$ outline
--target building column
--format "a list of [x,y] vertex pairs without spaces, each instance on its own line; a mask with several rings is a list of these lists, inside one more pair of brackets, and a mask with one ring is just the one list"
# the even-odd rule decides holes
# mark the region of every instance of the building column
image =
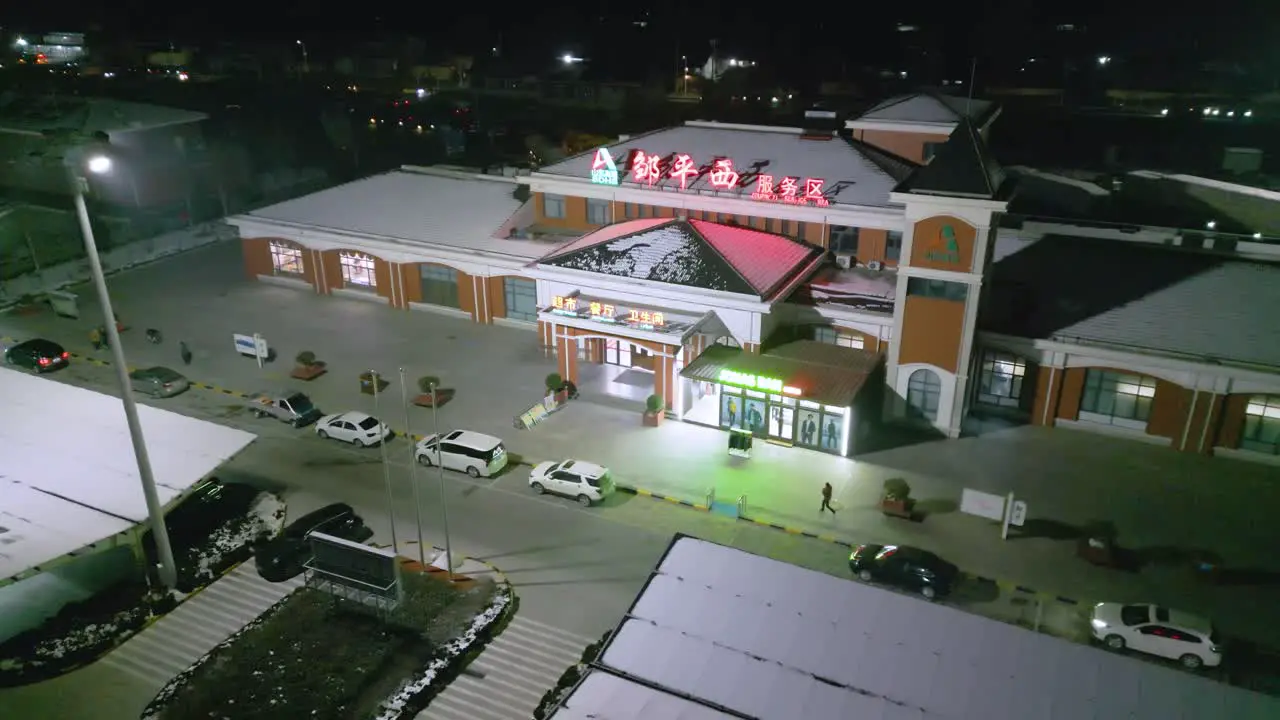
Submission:
[[1038,370],[1034,392],[1036,392],[1030,418],[1031,424],[1049,427],[1054,427],[1061,397],[1065,369],[1054,365],[1041,365]]
[[[557,338],[556,348],[558,372],[563,381],[578,383],[578,339],[572,335],[562,335]],[[571,333],[573,329],[565,328],[561,332]]]
[[742,343],[742,348],[744,352],[755,354],[759,354],[760,348],[760,343]]
[[604,358],[605,340],[601,338],[590,338],[585,340],[586,360],[591,363],[596,364],[603,364]]
[[663,350],[667,356],[655,356],[654,388],[653,393],[663,398],[665,408],[670,409],[675,406],[675,359],[673,355],[679,348],[667,346]]

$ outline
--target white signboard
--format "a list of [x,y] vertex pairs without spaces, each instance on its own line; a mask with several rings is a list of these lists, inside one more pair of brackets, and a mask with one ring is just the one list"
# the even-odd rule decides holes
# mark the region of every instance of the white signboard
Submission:
[[237,352],[243,355],[253,357],[264,358],[268,357],[268,346],[266,340],[257,334],[251,335],[233,334],[234,345]]
[[1014,526],[1022,526],[1025,522],[1027,510],[1027,502],[1018,500],[1013,503],[1010,518],[1010,524]]
[[960,510],[965,513],[1001,522],[1005,516],[1006,496],[981,492],[965,488],[962,493]]

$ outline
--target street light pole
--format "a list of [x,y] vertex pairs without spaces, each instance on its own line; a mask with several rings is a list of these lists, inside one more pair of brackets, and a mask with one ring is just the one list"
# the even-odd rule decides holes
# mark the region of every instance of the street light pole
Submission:
[[[439,488],[443,531],[444,529],[446,563],[449,581],[454,581],[453,566],[445,490],[444,472],[441,449],[436,459],[436,464],[438,471]],[[442,439],[440,433],[438,414],[438,386],[433,382],[431,386],[434,431],[436,438],[437,448],[442,448]]]
[[296,44],[300,46],[303,58],[303,67],[302,71],[304,75],[309,74],[309,62],[306,44],[300,40],[296,40]]
[[[395,506],[391,478],[386,449],[386,438],[379,442],[379,445],[388,503],[388,513],[393,551],[398,554],[399,550],[398,541],[395,525]],[[379,374],[371,369],[369,373],[374,399],[375,418],[381,424],[379,405]]]
[[[73,199],[90,267],[91,275],[102,311],[107,338],[111,352],[127,423],[147,507],[158,557],[160,581],[169,589],[176,589],[177,569],[164,517],[164,510],[159,498],[140,420],[128,373],[128,369],[84,197],[88,181],[73,170],[72,179]],[[110,166],[105,158],[95,158],[89,167],[100,172],[106,172]]]
[[421,507],[420,491],[416,478],[416,453],[411,430],[409,408],[407,397],[407,388],[404,367],[399,368],[400,383],[402,390],[402,402],[405,418],[405,429],[406,437],[409,442],[410,458],[410,477],[414,503],[418,546],[421,565],[426,566]]

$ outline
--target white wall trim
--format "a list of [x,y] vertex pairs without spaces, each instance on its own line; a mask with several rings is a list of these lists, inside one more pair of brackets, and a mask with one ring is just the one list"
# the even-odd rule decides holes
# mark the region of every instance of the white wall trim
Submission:
[[492,318],[493,324],[518,329],[533,331],[538,331],[538,325],[536,321],[528,321],[496,316]]
[[845,121],[845,128],[851,130],[883,131],[909,135],[917,135],[922,134],[950,136],[959,123],[955,122],[896,121],[854,119]]
[[1219,446],[1213,448],[1213,453],[1215,457],[1220,457],[1268,465],[1280,466],[1280,456],[1267,454],[1249,450],[1228,448]]
[[256,277],[260,282],[295,289],[303,289],[315,292],[315,288],[304,279],[285,276],[260,274]]
[[344,288],[333,289],[332,295],[390,306],[390,301],[385,297],[377,293],[375,288],[369,291]]
[[408,305],[411,310],[420,311],[472,320],[472,314],[464,310],[435,305],[424,303],[410,302]]
[[1064,419],[1058,419],[1054,426],[1074,430],[1083,431],[1125,439],[1141,441],[1150,444],[1168,447],[1172,447],[1172,439],[1148,434],[1144,431],[1131,429],[1123,427],[1086,421],[1076,421]]

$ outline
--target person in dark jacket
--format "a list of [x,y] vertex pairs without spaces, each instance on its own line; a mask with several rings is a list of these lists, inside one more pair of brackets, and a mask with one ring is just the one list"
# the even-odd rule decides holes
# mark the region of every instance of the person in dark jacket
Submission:
[[193,356],[191,351],[185,341],[180,341],[179,344],[180,357],[184,365],[190,365]]
[[829,482],[824,484],[822,491],[822,504],[820,508],[820,513],[826,510],[830,510],[834,515],[837,511],[830,505],[833,491],[831,484]]

